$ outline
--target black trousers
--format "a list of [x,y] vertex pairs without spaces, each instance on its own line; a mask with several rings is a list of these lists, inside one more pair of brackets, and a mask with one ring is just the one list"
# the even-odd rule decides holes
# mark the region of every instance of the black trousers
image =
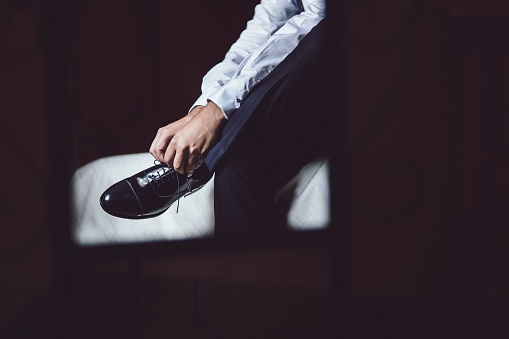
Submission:
[[302,40],[293,52],[289,55],[262,81],[251,92],[242,105],[228,121],[223,129],[221,138],[204,159],[205,164],[210,170],[215,172],[214,208],[215,212],[215,236],[274,230],[277,218],[273,201],[275,192],[294,176],[302,166],[323,153],[327,142],[327,117],[335,113],[331,107],[335,99],[327,98],[324,88],[328,81],[326,74],[324,39],[324,21],[322,21]]

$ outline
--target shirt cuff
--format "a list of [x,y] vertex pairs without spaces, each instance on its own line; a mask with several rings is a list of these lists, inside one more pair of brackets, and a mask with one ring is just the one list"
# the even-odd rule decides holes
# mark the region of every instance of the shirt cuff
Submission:
[[208,96],[207,100],[212,101],[219,107],[220,107],[225,115],[226,119],[229,119],[233,114],[241,105],[244,99],[247,95],[248,91],[245,87],[244,82],[239,79],[234,79],[229,82],[224,86],[212,94]]
[[230,118],[229,117],[225,112],[222,107],[217,104],[214,100],[208,99],[206,94],[202,94],[195,102],[191,107],[188,112],[188,115],[195,107],[200,106],[204,106],[210,101],[214,102],[222,111],[226,119]]
[[207,96],[206,94],[202,94],[195,102],[191,107],[188,112],[189,113],[197,106],[204,106],[208,103]]

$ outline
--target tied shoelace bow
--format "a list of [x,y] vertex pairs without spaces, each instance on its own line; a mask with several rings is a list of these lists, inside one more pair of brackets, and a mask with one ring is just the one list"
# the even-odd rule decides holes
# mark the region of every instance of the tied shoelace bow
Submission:
[[[172,173],[176,172],[177,186],[177,202],[176,213],[178,213],[179,208],[179,204],[181,196],[180,191],[180,182],[179,173],[177,172],[171,167],[166,164],[163,165],[165,165],[169,168],[170,172],[171,173]],[[189,177],[186,177],[186,182],[189,193],[192,193],[192,189],[189,181]],[[157,165],[164,164],[156,160],[154,160],[154,164]],[[156,194],[160,197],[167,197],[172,195],[164,196],[166,195],[161,195],[156,192]]]

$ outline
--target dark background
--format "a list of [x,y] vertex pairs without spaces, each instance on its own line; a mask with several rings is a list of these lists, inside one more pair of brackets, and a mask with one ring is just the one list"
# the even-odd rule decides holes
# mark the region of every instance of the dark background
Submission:
[[[348,154],[345,160],[351,171],[347,226],[350,231],[350,323],[358,337],[425,338],[506,338],[509,334],[508,210],[509,196],[509,149],[507,107],[509,68],[509,7],[506,1],[470,0],[345,1],[347,28],[346,40],[333,42],[347,47],[342,77],[346,85],[345,98],[330,96],[331,114],[345,115]],[[184,115],[197,97],[202,75],[220,59],[250,18],[255,1],[175,1],[71,1],[67,7],[69,103],[73,117],[73,167],[104,156],[146,151],[157,128]],[[45,82],[41,30],[41,1],[1,1],[0,6],[0,154],[2,161],[0,208],[0,337],[43,337],[52,331],[55,277],[52,224],[48,222],[49,132],[46,124],[53,112],[45,110]],[[138,331],[141,337],[220,338],[277,337],[324,337],[330,330],[328,304],[335,286],[330,277],[329,243],[308,246],[197,256],[154,257],[144,263]],[[76,324],[84,337],[123,337],[129,300],[128,268],[125,258],[80,261],[83,300],[74,306],[81,319]]]
[[253,9],[258,1],[245,2],[225,1],[187,1],[177,5],[167,1],[138,1],[98,3],[94,2],[73,2],[72,11],[76,14],[71,20],[71,60],[74,110],[77,114],[78,164],[93,160],[100,156],[147,151],[158,128],[167,124],[185,115],[200,93],[201,78],[214,65],[221,61],[230,45],[234,42],[253,14]]

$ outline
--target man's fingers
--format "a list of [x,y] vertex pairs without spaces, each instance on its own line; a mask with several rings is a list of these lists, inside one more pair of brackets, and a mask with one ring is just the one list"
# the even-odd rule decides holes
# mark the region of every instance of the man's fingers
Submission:
[[153,141],[149,152],[153,155],[155,159],[161,162],[166,163],[172,165],[175,155],[178,142],[175,139],[175,124],[171,124],[166,126],[159,129]]
[[182,150],[176,150],[174,154],[173,159],[169,159],[169,161],[167,162],[170,166],[173,165],[172,167],[179,173],[181,174],[185,174],[185,168],[187,156],[186,152]]
[[165,142],[161,142],[163,143],[157,143],[154,147],[152,151],[150,152],[158,162],[166,162],[166,158],[172,155],[169,151],[168,153],[167,143]]
[[161,162],[164,162],[165,153],[169,142],[167,135],[165,138],[164,128],[160,128],[157,133],[150,147],[149,152],[155,159]]
[[166,163],[168,166],[173,167],[174,167],[173,163],[176,156],[176,151],[174,147],[173,148],[171,142],[166,149],[160,161],[163,163]]
[[178,173],[183,174],[192,175],[195,169],[199,167],[203,162],[202,157],[208,150],[215,141],[217,135],[225,121],[225,117],[220,108],[207,104],[207,106],[195,108],[192,113],[181,119],[158,130],[158,132],[151,145],[150,152],[156,159],[174,168]]
[[203,163],[203,161],[200,157],[200,160],[195,162],[194,166],[193,173],[189,174],[192,176],[192,175],[196,169],[198,169]]
[[188,176],[192,176],[194,170],[198,168],[202,163],[203,162],[202,157],[199,153],[195,152],[188,154],[188,160],[186,166],[185,171]]

